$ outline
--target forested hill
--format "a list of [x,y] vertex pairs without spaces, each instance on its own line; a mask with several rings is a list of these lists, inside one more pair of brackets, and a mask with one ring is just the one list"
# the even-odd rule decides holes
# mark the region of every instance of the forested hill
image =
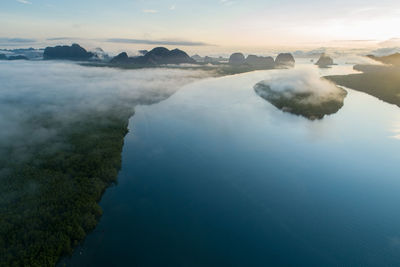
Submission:
[[[0,187],[0,251],[0,266],[54,266],[62,255],[66,255],[72,253],[74,246],[84,239],[87,233],[94,229],[102,212],[98,202],[106,188],[116,181],[117,175],[121,165],[121,154],[124,138],[127,132],[128,121],[134,110],[115,108],[114,110],[92,114],[88,113],[66,127],[58,130],[61,134],[51,140],[55,143],[65,144],[56,149],[47,150],[42,147],[34,147],[32,153],[36,156],[23,164],[13,161],[11,150],[7,161],[1,161],[2,169],[7,168],[8,174],[2,174],[2,187]],[[59,122],[52,120],[51,115],[31,116],[32,127],[59,127]]]

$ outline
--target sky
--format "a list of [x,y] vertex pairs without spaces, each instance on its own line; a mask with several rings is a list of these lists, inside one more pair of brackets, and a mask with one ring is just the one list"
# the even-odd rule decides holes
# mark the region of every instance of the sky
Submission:
[[336,45],[366,45],[380,43],[400,36],[398,28],[400,24],[400,0],[337,0],[333,1],[309,0],[221,0],[184,1],[180,0],[55,0],[0,0],[0,46],[12,42],[23,43],[27,45],[31,42],[60,42],[73,39],[77,40],[82,39],[106,43],[110,46],[135,45],[150,46],[161,45],[185,47],[207,47],[211,49],[218,47],[275,47]]

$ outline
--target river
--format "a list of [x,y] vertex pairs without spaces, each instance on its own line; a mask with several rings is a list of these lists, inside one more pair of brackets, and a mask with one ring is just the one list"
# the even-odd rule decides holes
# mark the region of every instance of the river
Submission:
[[[400,159],[400,109],[368,95],[348,89],[344,107],[337,113],[318,121],[312,121],[280,111],[257,95],[252,87],[272,71],[258,71],[219,78],[209,78],[186,85],[168,99],[157,104],[137,107],[129,125],[130,131],[125,140],[122,166],[117,185],[108,189],[101,202],[104,213],[95,231],[91,233],[68,261],[66,266],[386,266],[400,266],[400,193],[399,163]],[[336,66],[331,69],[321,70],[321,75],[352,72],[350,66]]]

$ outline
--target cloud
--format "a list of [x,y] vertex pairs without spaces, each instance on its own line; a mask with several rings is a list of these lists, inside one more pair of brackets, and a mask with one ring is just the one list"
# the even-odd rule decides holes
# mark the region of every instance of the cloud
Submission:
[[24,4],[32,4],[32,2],[25,0],[15,0],[18,2]]
[[[298,94],[311,94],[303,101],[310,103],[318,104],[327,99],[331,99],[338,98],[342,92],[338,87],[331,82],[321,78],[317,68],[313,67],[306,67],[298,69],[284,70],[277,72],[271,72],[264,81],[260,82],[259,85],[266,86],[275,92],[280,93],[288,97]],[[259,92],[263,95],[263,90]]]
[[381,48],[371,51],[371,55],[372,54],[376,56],[384,56],[391,55],[396,53],[400,53],[400,47],[384,47],[386,48]]
[[[1,86],[0,95],[0,128],[8,131],[0,131],[0,166],[2,166],[2,161],[10,159],[14,162],[23,162],[31,157],[38,146],[47,150],[56,149],[65,145],[59,137],[64,129],[69,129],[74,122],[81,120],[82,114],[102,112],[111,110],[117,106],[127,106],[132,107],[136,104],[147,104],[161,101],[176,92],[183,85],[208,76],[209,74],[200,70],[156,69],[124,70],[105,68],[84,67],[73,63],[42,61],[28,61],[8,62],[0,62],[0,82]],[[51,123],[43,129],[42,123],[38,125],[34,122],[43,117],[50,118]]]
[[150,9],[145,9],[141,11],[144,13],[152,13],[150,14],[158,13],[158,10]]
[[36,42],[36,39],[20,38],[10,38],[0,37],[0,44],[3,43],[32,43]]
[[383,41],[378,44],[382,47],[391,47],[400,46],[400,38],[392,38],[388,40]]
[[53,38],[48,38],[45,40],[50,41],[54,41],[69,40],[80,40],[83,38],[73,37],[55,37]]
[[171,5],[169,9],[171,10],[175,10],[176,8],[175,4],[174,6],[173,4],[172,7]]
[[[48,42],[40,43],[43,45],[47,45],[52,44],[53,41],[84,41],[107,42],[111,43],[132,44],[159,45],[174,46],[212,46],[212,44],[208,44],[204,42],[201,42],[169,39],[159,40],[138,39],[122,38],[96,39],[88,39],[77,37],[72,37],[62,36],[60,37],[50,37],[44,40]],[[18,46],[24,44],[37,44],[43,40],[32,39],[26,38],[14,38],[0,37],[0,45],[5,46]]]
[[20,38],[10,38],[0,37],[0,46],[7,47],[7,46],[12,47],[13,47],[30,44],[29,45],[35,44],[37,41],[36,39]]
[[211,45],[203,42],[196,42],[177,40],[156,40],[136,39],[115,38],[110,38],[112,39],[107,39],[106,42],[118,43],[137,44],[159,45],[166,45],[187,46],[208,46]]

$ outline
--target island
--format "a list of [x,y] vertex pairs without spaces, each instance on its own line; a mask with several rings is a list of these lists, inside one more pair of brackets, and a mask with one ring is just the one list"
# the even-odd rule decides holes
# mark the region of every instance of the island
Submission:
[[198,69],[211,72],[215,76],[219,76],[237,74],[257,70],[264,70],[293,68],[295,64],[295,60],[292,54],[288,53],[280,53],[275,59],[269,56],[248,55],[246,58],[242,52],[234,52],[228,59],[223,57],[212,57],[208,56],[202,57],[197,54],[191,57],[184,51],[177,48],[170,50],[164,47],[157,47],[149,51],[145,50],[139,50],[139,55],[129,56],[127,52],[122,52],[113,57],[108,56],[100,47],[90,52],[85,49],[78,44],[74,44],[70,46],[64,46],[48,47],[44,50],[43,59],[48,60],[52,59],[81,61],[81,65],[85,66],[100,67],[109,67],[125,69],[156,68],[175,68]]
[[275,68],[275,62],[273,58],[271,57],[266,57],[254,55],[248,55],[248,56],[245,61],[245,63],[251,66],[257,67],[265,69],[271,69]]
[[229,60],[229,64],[234,65],[239,65],[244,64],[246,60],[245,61],[245,57],[242,53],[238,52],[239,53],[234,53],[230,56]]
[[191,57],[184,51],[177,48],[170,50],[164,47],[157,47],[151,50],[139,50],[137,55],[129,56],[127,52],[122,52],[112,58],[100,48],[89,51],[75,43],[69,46],[67,45],[59,45],[52,47],[46,47],[44,50],[31,48],[25,49],[3,50],[13,54],[7,57],[6,54],[0,53],[0,60],[38,59],[42,56],[43,60],[64,60],[81,61],[80,65],[99,67],[112,67],[126,69],[151,68],[156,68],[160,67],[167,68],[184,68],[191,69],[195,68],[213,72],[217,76],[242,73],[257,70],[281,69],[286,68],[293,68],[295,64],[295,60],[292,54],[288,53],[282,53],[278,54],[275,60],[270,56],[249,55],[246,57],[242,52],[234,52],[229,58],[208,56],[202,57],[197,54]]
[[240,52],[236,52],[231,55],[229,59],[229,64],[233,66],[242,66],[246,65],[254,70],[261,69],[289,68],[293,68],[295,64],[295,60],[292,54],[288,53],[282,53],[277,56],[276,60],[268,56],[266,57],[254,55],[248,55],[247,58]]
[[273,85],[268,83],[268,81],[263,81],[256,84],[254,87],[255,92],[261,97],[269,102],[277,108],[283,111],[302,116],[310,120],[322,119],[326,115],[333,114],[337,112],[343,107],[345,98],[347,94],[345,90],[333,85],[329,85],[329,90],[317,91],[319,88],[306,90],[296,88],[295,85],[283,88],[277,88]]
[[288,53],[280,53],[275,60],[275,67],[278,68],[293,68],[295,65],[295,60],[292,54]]
[[71,60],[82,61],[89,60],[97,56],[93,52],[89,52],[78,44],[72,44],[71,46],[63,45],[65,46],[47,47],[46,47],[43,54],[43,58],[46,60],[58,59],[61,60]]
[[332,58],[324,53],[322,53],[320,57],[316,63],[314,64],[322,68],[328,68],[333,65],[334,65],[334,62]]
[[194,64],[197,62],[187,54],[187,53],[183,51],[178,49],[170,50],[164,47],[157,47],[146,53],[142,56],[130,57],[129,58],[126,52],[124,52],[111,59],[110,64],[130,64],[140,66],[152,66],[174,64]]

